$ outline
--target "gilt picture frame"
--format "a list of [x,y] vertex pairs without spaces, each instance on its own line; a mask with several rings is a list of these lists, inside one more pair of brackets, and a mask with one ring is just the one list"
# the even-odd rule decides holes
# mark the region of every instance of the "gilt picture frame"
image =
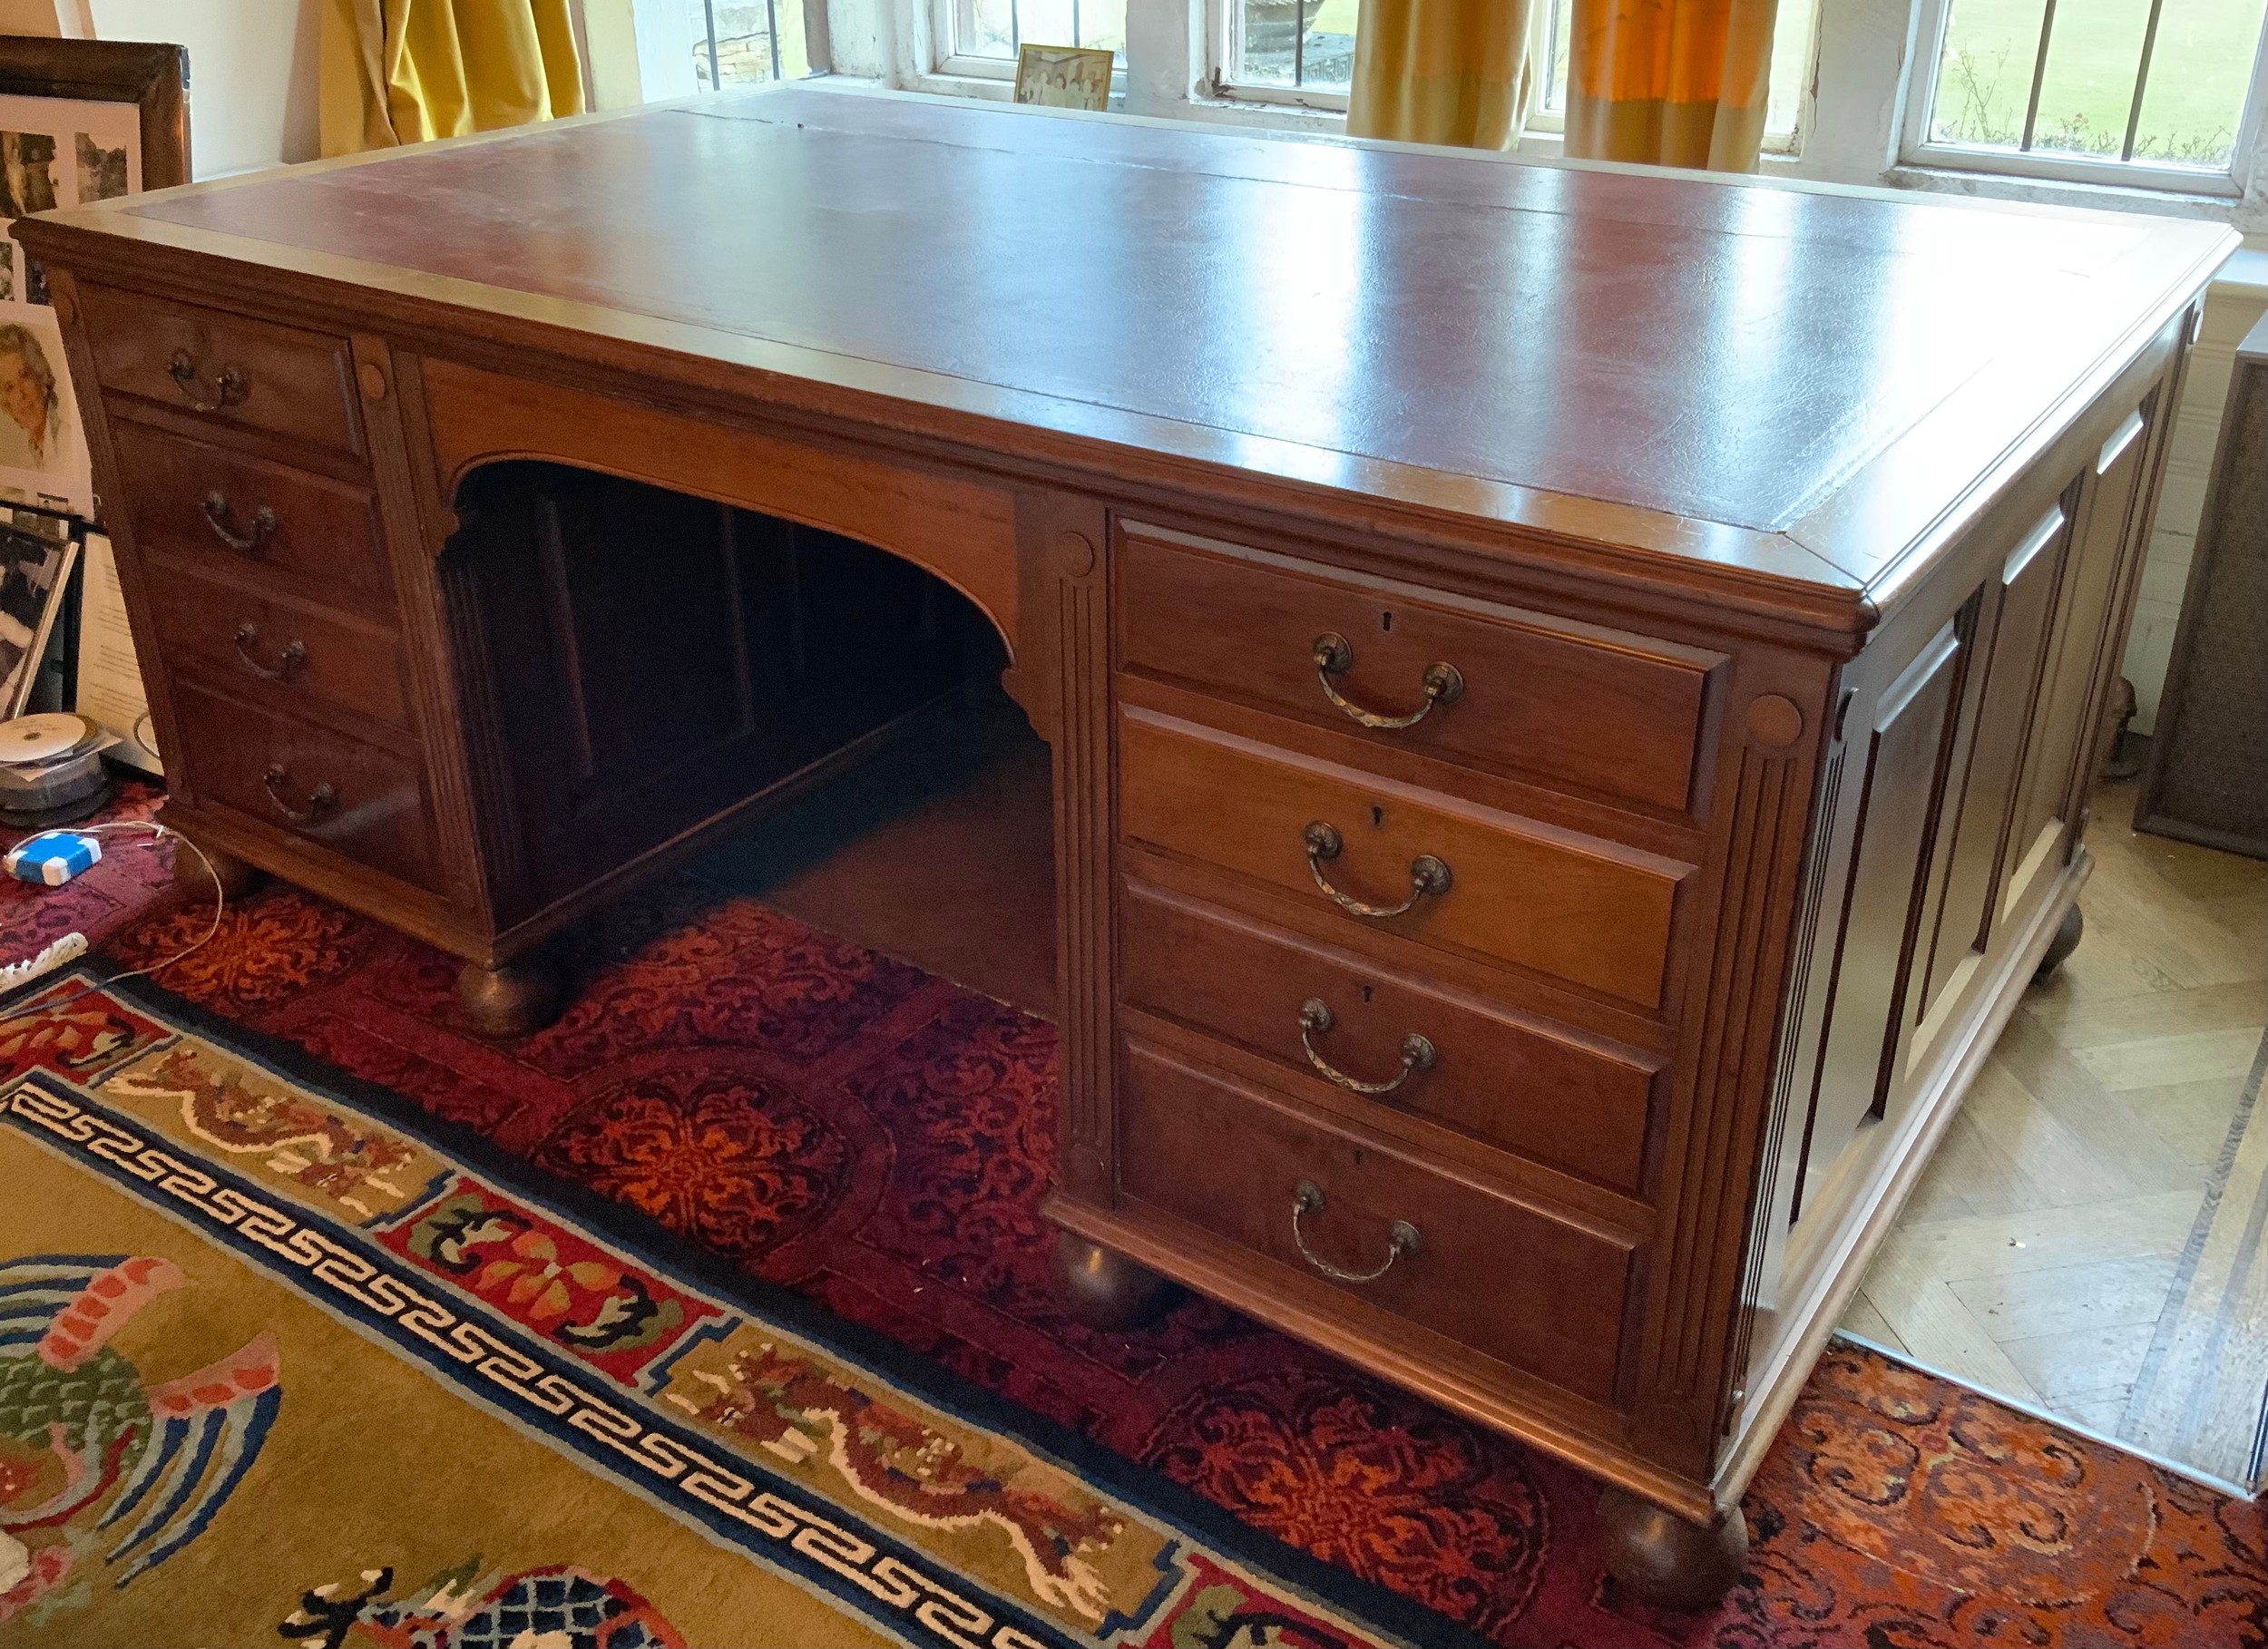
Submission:
[[[0,36],[0,219],[8,220],[181,184],[190,181],[187,53],[181,46],[143,43]],[[0,240],[0,501],[93,520],[96,512],[89,453],[43,269],[14,239]]]

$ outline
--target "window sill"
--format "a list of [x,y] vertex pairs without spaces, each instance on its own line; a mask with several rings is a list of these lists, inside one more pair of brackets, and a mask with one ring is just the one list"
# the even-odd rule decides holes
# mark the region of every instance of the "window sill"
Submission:
[[1146,112],[1178,119],[1310,135],[1344,135],[1345,112],[1270,99],[1239,98],[1232,92],[1222,94],[1198,93],[1185,100]]
[[1886,170],[1882,181],[1889,187],[1991,200],[2114,210],[2169,217],[2227,220],[2240,204],[2240,197],[2218,193],[2185,192],[2175,190],[2016,177],[2002,173],[1932,168],[1901,163]]
[[[1201,94],[1147,112],[1176,119],[1307,135],[1346,137],[1344,112],[1276,101]],[[1522,160],[1555,161],[1563,157],[1562,135],[1558,132],[1530,129],[1513,154]]]
[[[1006,77],[934,72],[905,76],[902,89],[924,93],[1012,102],[1013,96],[1012,67]],[[883,89],[883,83],[847,76],[827,76],[843,84]],[[1113,95],[1113,107],[1119,100]]]

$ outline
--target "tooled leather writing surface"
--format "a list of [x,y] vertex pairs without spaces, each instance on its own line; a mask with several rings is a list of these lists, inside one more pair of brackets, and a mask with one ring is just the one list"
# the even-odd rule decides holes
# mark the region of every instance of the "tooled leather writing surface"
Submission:
[[[2102,215],[2019,213],[1248,136],[787,88],[158,200],[137,210],[170,221],[1321,449],[1764,530],[1784,528],[1924,415],[1959,395],[1996,354],[2062,324],[2075,361],[2088,355],[2095,278],[2165,229]],[[2064,385],[2041,377],[2041,407]]]

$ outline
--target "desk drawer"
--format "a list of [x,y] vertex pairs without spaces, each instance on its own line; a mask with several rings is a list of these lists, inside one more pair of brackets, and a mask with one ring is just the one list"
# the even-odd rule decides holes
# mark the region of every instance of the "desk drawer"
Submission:
[[292,831],[354,863],[435,891],[444,891],[419,763],[323,727],[259,708],[194,677],[180,676],[173,680],[172,695],[190,790],[199,806],[224,805],[259,822]]
[[[1437,595],[1425,596],[1271,555],[1160,536],[1129,526],[1120,552],[1121,666],[1130,671],[1182,681],[1282,714],[1457,763],[1540,778],[1679,812],[1690,807],[1712,656],[1653,641]],[[1425,712],[1412,727],[1366,729],[1330,699],[1331,691],[1358,708],[1393,717]],[[1461,690],[1429,707],[1423,682],[1442,665],[1452,668]],[[1344,643],[1344,668],[1319,671],[1315,651],[1329,636]]]
[[[1120,827],[1127,838],[1275,885],[1331,908],[1338,903],[1317,883],[1320,875],[1348,899],[1377,909],[1408,904],[1401,915],[1346,913],[1346,918],[1418,941],[1537,971],[1651,1010],[1662,1002],[1677,886],[1692,867],[1128,707],[1120,712]],[[1422,873],[1442,868],[1449,874],[1445,892],[1416,892]],[[1310,855],[1311,825],[1327,826],[1321,850]]]
[[[1270,1097],[1135,1042],[1127,1043],[1120,1097],[1119,1179],[1122,1192],[1224,1237],[1277,1264],[1331,1282],[1345,1293],[1597,1401],[1612,1401],[1637,1256],[1637,1244],[1498,1195],[1358,1135],[1316,1123]],[[1359,1275],[1386,1261],[1396,1221],[1414,1228],[1419,1244],[1368,1283],[1333,1279],[1315,1262]],[[1301,1186],[1321,1192],[1321,1205],[1293,1217]]]
[[[1395,1084],[1387,1094],[1358,1097],[1357,1104],[1390,1107],[1632,1194],[1642,1194],[1660,1061],[1573,1031],[1560,1032],[1274,928],[1133,882],[1124,888],[1121,990],[1130,1004],[1237,1043],[1351,1092],[1316,1061],[1357,1082]],[[1318,1024],[1313,1003],[1321,1003],[1329,1023]]]
[[206,444],[179,439],[120,416],[111,424],[127,493],[124,506],[137,547],[280,571],[328,601],[349,590],[362,606],[393,605],[391,573],[386,561],[374,494],[368,489],[343,483]]
[[364,453],[362,434],[354,395],[351,353],[347,338],[88,284],[79,293],[101,385],[224,425],[254,429],[358,458]]
[[276,698],[309,696],[397,727],[409,726],[396,637],[384,626],[288,598],[261,596],[235,582],[201,576],[164,564],[145,561],[144,570],[163,657],[170,668],[191,661],[211,675],[233,674],[267,682]]

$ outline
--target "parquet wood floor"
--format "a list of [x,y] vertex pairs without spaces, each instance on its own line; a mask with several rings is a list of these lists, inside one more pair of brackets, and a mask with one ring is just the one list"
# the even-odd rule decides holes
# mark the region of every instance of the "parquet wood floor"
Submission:
[[2028,993],[1849,1309],[1845,1330],[1971,1384],[2019,1400],[2237,1485],[2253,1481],[2268,1370],[2268,1107],[2258,1104],[2268,1007],[2268,864],[2132,832],[2134,783],[2098,790],[2089,843],[2098,864],[2082,897],[2086,938],[2058,974]]
[[799,920],[1049,1019],[1057,1000],[1051,754],[1013,706],[981,696],[975,705],[900,742],[730,842],[693,867],[693,874],[726,890],[748,894]]

